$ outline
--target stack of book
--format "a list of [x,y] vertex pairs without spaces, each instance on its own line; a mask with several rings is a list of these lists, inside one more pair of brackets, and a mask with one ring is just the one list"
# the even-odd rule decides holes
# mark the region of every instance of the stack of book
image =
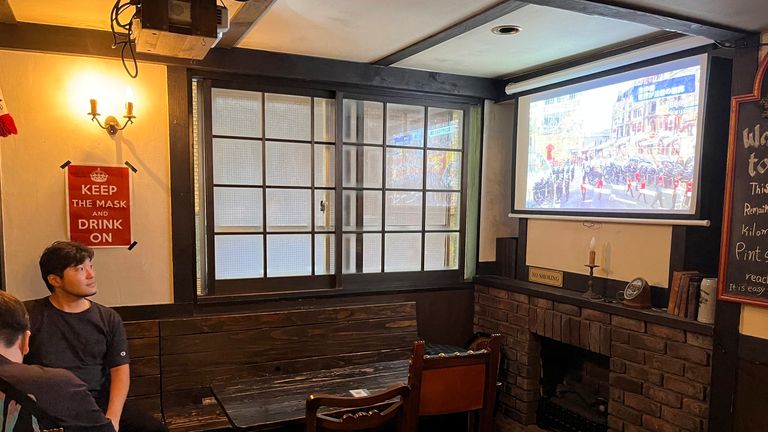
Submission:
[[670,288],[670,293],[667,313],[689,319],[696,319],[698,311],[700,288],[703,275],[696,271],[674,271]]

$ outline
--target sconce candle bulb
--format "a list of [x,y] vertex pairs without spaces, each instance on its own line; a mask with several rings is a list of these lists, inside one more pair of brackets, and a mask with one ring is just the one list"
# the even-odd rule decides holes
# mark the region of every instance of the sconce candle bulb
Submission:
[[88,114],[92,116],[96,116],[99,115],[97,111],[97,100],[95,99],[90,99],[90,111]]
[[133,103],[131,102],[126,102],[126,108],[125,117],[133,117]]

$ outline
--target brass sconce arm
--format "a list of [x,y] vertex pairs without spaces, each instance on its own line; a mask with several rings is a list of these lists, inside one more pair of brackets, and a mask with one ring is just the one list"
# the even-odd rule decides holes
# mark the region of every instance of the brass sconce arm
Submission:
[[112,136],[116,135],[117,132],[122,130],[126,128],[128,124],[133,123],[134,116],[123,116],[126,120],[122,126],[120,126],[119,121],[113,116],[107,116],[103,125],[97,117],[101,114],[95,113],[89,113],[92,117],[92,122],[94,119],[102,129],[106,130],[109,135]]

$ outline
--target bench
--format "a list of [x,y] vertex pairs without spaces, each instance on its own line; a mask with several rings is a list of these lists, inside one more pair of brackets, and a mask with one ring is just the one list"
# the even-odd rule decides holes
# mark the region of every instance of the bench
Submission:
[[417,337],[416,306],[414,302],[295,309],[279,311],[230,315],[210,315],[197,317],[126,323],[132,357],[132,382],[129,402],[162,414],[171,431],[223,430],[229,428],[229,423],[209,390],[212,383],[269,375],[327,369],[376,362],[408,359],[413,342]]

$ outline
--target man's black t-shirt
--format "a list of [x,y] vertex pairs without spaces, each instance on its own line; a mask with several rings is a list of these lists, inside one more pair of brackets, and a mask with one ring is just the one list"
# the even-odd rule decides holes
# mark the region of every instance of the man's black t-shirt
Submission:
[[64,430],[75,431],[81,430],[94,431],[114,431],[112,424],[104,415],[88,392],[84,383],[76,378],[72,373],[65,370],[26,365],[13,362],[0,354],[0,376],[18,390],[31,396],[45,413],[54,418]]
[[32,335],[30,343],[30,350],[24,361],[25,363],[69,370],[82,380],[98,403],[105,408],[109,395],[109,369],[129,363],[126,335],[120,316],[112,309],[91,301],[91,307],[80,313],[70,313],[59,310],[46,297],[25,303],[30,317]]

